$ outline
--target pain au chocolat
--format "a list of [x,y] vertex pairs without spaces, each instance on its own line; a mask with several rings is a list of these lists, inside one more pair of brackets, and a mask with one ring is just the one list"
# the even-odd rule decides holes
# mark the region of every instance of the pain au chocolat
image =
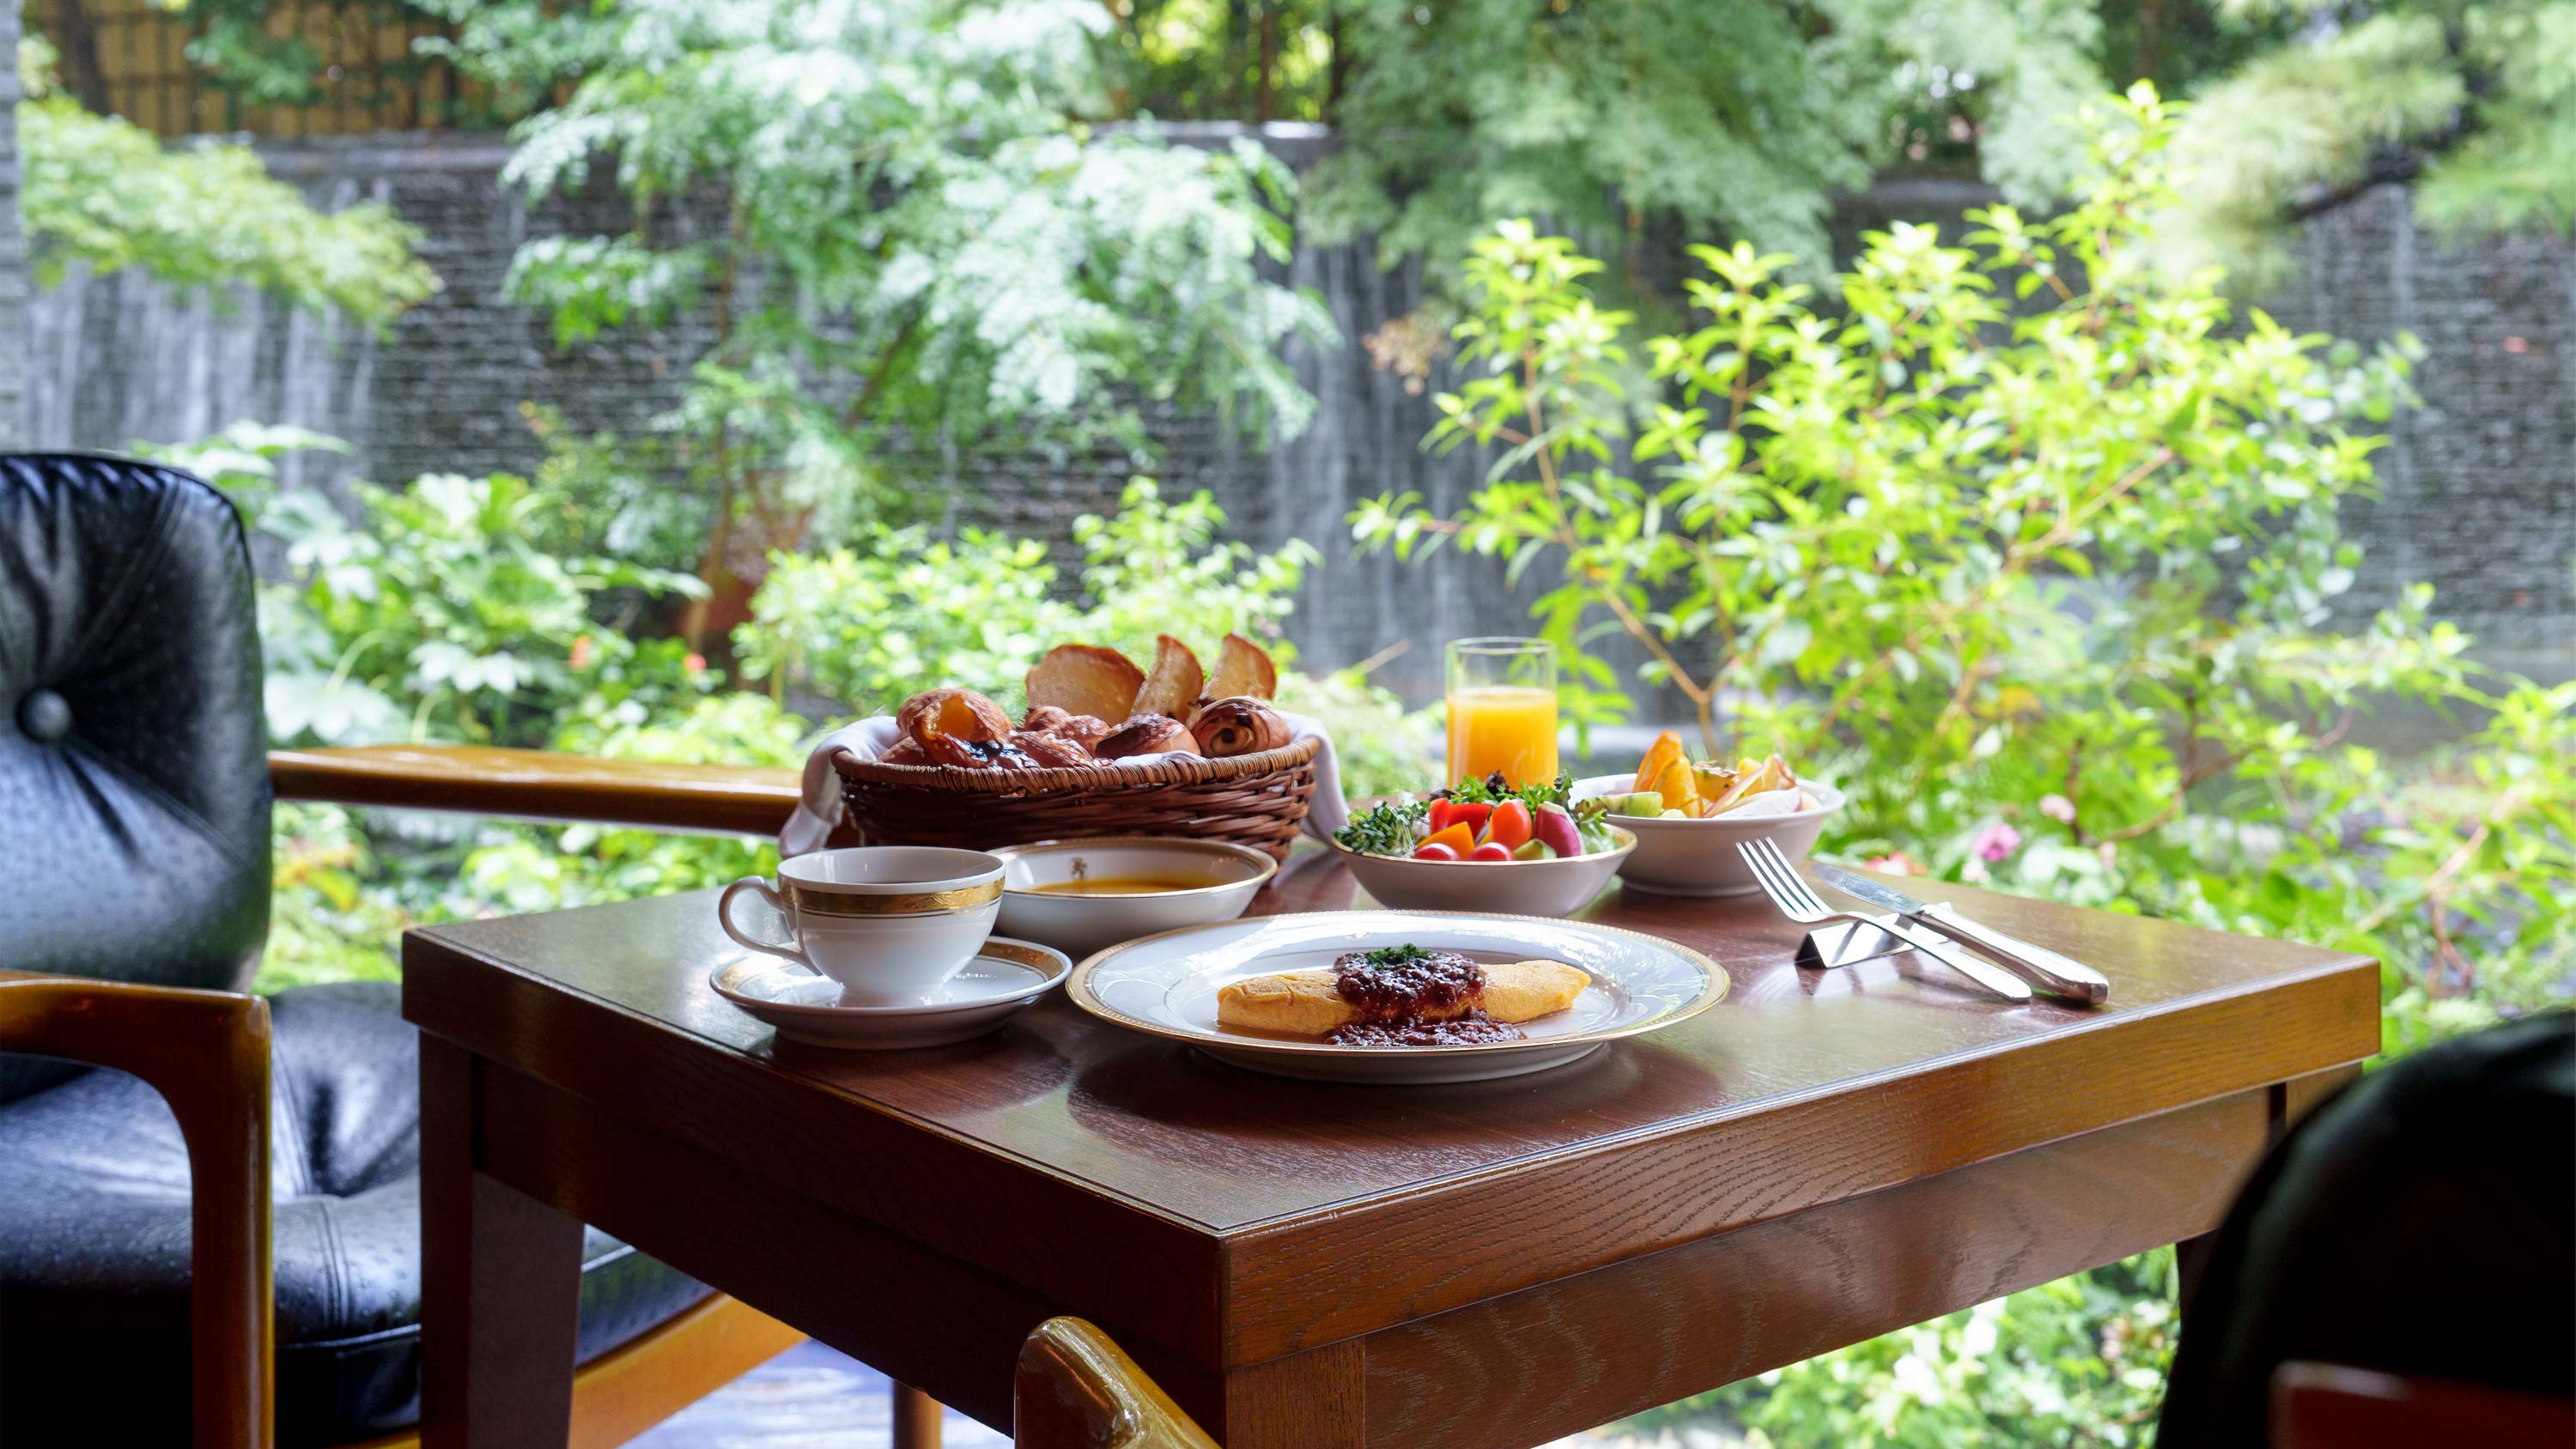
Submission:
[[1425,952],[1399,971],[1371,969],[1359,952],[1350,953],[1330,967],[1314,967],[1243,979],[1218,991],[1219,1027],[1321,1038],[1361,1023],[1392,1021],[1438,1022],[1478,1014],[1505,1024],[1529,1021],[1569,1008],[1591,980],[1584,971],[1562,962],[1541,959],[1482,966],[1455,952]]

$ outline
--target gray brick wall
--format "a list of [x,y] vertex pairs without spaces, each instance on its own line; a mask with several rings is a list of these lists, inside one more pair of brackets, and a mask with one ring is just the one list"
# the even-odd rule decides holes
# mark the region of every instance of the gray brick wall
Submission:
[[26,399],[30,363],[28,310],[31,288],[20,216],[20,174],[15,117],[19,91],[16,63],[21,20],[16,3],[0,3],[0,447],[18,446],[27,436]]
[[[145,277],[72,278],[35,307],[34,428],[42,442],[97,444],[197,436],[235,418],[298,423],[350,439],[358,452],[329,469],[396,481],[426,471],[526,468],[537,451],[518,409],[525,399],[557,404],[580,430],[635,429],[668,404],[706,333],[695,325],[559,350],[540,320],[500,301],[499,282],[518,243],[543,232],[622,229],[626,205],[603,190],[529,211],[494,183],[507,148],[496,138],[423,134],[265,144],[269,164],[328,206],[379,198],[425,229],[423,251],[447,289],[378,338],[251,299],[175,298]],[[2443,610],[2500,647],[2542,651],[2525,666],[2576,675],[2576,248],[2559,239],[2513,240],[2449,249],[2415,227],[2402,189],[2381,188],[2311,226],[2300,284],[2268,304],[2285,322],[2370,342],[2404,327],[2432,348],[2418,379],[2427,407],[2398,419],[2379,458],[2385,500],[2356,509],[2352,525],[2369,552],[2354,607],[2376,606],[2411,581],[2435,583]],[[1332,560],[1300,614],[1314,663],[1348,663],[1403,635],[1483,632],[1519,617],[1512,594],[1471,566],[1442,569],[1428,582],[1383,560],[1352,560],[1340,518],[1354,499],[1410,487],[1453,506],[1479,478],[1479,459],[1420,452],[1432,408],[1371,367],[1355,339],[1419,303],[1415,278],[1376,271],[1365,247],[1302,248],[1289,276],[1323,294],[1353,346],[1293,359],[1323,408],[1313,433],[1267,456],[1230,441],[1210,419],[1153,418],[1171,488],[1212,487],[1252,541],[1306,537]],[[1071,515],[1103,506],[1142,460],[1097,452],[959,460],[937,486],[980,520],[1059,537]],[[1941,215],[1961,200],[1936,188],[1893,186],[1852,201],[1838,229],[1845,237],[1894,215]],[[1301,165],[1324,143],[1307,128],[1271,138]],[[1390,676],[1406,688],[1429,686],[1436,661],[1404,659]],[[684,208],[654,225],[680,235],[709,222]]]

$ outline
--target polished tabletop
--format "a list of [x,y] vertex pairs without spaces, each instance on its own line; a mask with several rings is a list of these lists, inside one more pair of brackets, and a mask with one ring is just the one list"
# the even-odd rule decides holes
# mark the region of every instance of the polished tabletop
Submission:
[[[1732,978],[1724,1001],[1691,1021],[1534,1076],[1449,1087],[1361,1087],[1272,1079],[1094,1019],[1054,996],[978,1042],[903,1053],[844,1052],[784,1042],[711,991],[709,970],[741,953],[717,928],[713,892],[421,929],[406,944],[406,1011],[426,1032],[865,1215],[913,1239],[1069,1299],[1131,1293],[1159,1300],[1155,1334],[1214,1341],[1224,1364],[1264,1359],[2158,1113],[2262,1090],[2375,1052],[2378,973],[2367,958],[1926,882],[1908,887],[2105,970],[2114,986],[2107,1005],[2007,1004],[1906,955],[1819,973],[1792,964],[1800,931],[1756,898],[1688,900],[1610,889],[1577,917],[1662,935],[1709,954]],[[1344,866],[1302,844],[1257,912],[1369,907]],[[1119,1288],[1018,1227],[1033,1218],[1092,1227],[1136,1285]],[[815,1153],[876,1154],[920,1169],[855,1183],[810,1161]],[[2230,1179],[2245,1166],[2240,1139],[2210,1146],[2208,1171]]]

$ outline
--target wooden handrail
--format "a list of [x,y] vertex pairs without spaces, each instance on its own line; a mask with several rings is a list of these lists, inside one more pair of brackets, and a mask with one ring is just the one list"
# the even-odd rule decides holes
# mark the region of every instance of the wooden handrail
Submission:
[[0,971],[0,1052],[28,1052],[80,1061],[128,1072],[158,1090],[173,1111],[187,1147],[191,1180],[191,1305],[194,1442],[202,1449],[267,1449],[273,1438],[272,1362],[273,1348],[270,1152],[270,1018],[266,1001],[241,994]]
[[1078,1317],[1057,1317],[1040,1324],[1024,1341],[1017,1363],[1014,1391],[1014,1449],[1220,1449],[1100,1328]]
[[784,768],[609,760],[532,750],[446,745],[377,745],[271,751],[268,761],[278,798],[544,819],[591,821],[688,832],[776,835],[799,800],[800,772]]

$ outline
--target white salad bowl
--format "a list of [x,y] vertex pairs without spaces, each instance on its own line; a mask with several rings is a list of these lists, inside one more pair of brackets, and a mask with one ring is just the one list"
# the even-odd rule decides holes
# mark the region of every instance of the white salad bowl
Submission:
[[[1792,861],[1808,856],[1828,816],[1845,804],[1844,794],[1830,784],[1801,778],[1800,785],[1820,802],[1814,808],[1798,811],[1695,819],[1612,815],[1610,819],[1636,836],[1637,846],[1618,871],[1626,886],[1656,893],[1704,898],[1752,893],[1759,887],[1737,849],[1739,843],[1767,837]],[[1575,800],[1618,796],[1632,792],[1635,777],[1621,773],[1576,781],[1570,795]]]
[[1625,826],[1612,826],[1612,848],[1583,855],[1524,861],[1440,861],[1368,854],[1334,840],[1330,847],[1349,865],[1362,888],[1381,905],[1394,909],[1493,912],[1530,916],[1565,917],[1594,899],[1640,842]]

